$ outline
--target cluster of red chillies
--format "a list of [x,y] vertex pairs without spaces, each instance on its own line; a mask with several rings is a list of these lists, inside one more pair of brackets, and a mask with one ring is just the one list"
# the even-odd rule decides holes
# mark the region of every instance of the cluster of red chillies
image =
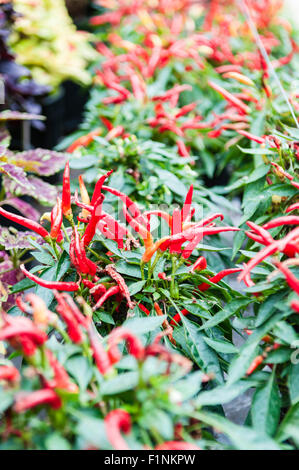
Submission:
[[[109,10],[91,19],[91,25],[111,24],[111,33],[107,36],[110,47],[99,41],[97,48],[103,58],[100,69],[96,71],[96,83],[101,83],[111,94],[103,99],[103,105],[119,105],[131,98],[143,103],[156,102],[154,117],[149,118],[148,124],[162,132],[168,131],[174,134],[180,156],[189,157],[185,131],[189,129],[213,129],[207,134],[212,138],[218,137],[226,130],[232,129],[247,137],[252,135],[245,130],[250,127],[249,116],[251,111],[247,103],[253,103],[258,111],[262,108],[265,98],[255,96],[254,83],[243,72],[243,67],[256,71],[261,71],[261,83],[267,99],[273,95],[268,82],[269,76],[268,65],[261,54],[255,50],[251,52],[246,51],[234,54],[230,42],[231,38],[237,36],[245,37],[248,31],[238,16],[237,9],[232,24],[231,9],[227,12],[225,2],[217,0],[211,2],[202,27],[203,32],[198,33],[193,25],[187,21],[188,17],[192,18],[194,14],[192,1],[158,2],[154,4],[136,1],[129,5],[125,2],[118,2],[98,0],[98,4]],[[239,93],[230,93],[212,80],[208,84],[227,101],[226,111],[208,123],[202,122],[202,117],[196,114],[189,119],[180,121],[186,114],[196,109],[196,103],[190,103],[180,108],[176,108],[180,91],[193,89],[190,85],[177,85],[160,95],[152,97],[148,93],[146,81],[174,60],[184,62],[186,72],[194,69],[203,70],[209,60],[216,64],[215,71],[226,79],[231,79],[245,86]],[[280,2],[264,0],[262,9],[258,2],[251,2],[250,8],[257,26],[266,32],[261,37],[268,54],[279,45],[279,40],[267,28],[268,22],[273,21],[290,33],[291,27],[288,22],[277,17],[277,12],[281,6]],[[124,18],[139,18],[136,26],[141,38],[137,44],[121,37],[117,29]],[[128,136],[123,126],[115,126],[106,118],[100,117],[108,130],[107,139]],[[72,152],[82,145],[86,146],[103,131],[97,128],[73,143],[68,150]],[[291,52],[286,56],[272,62],[275,69],[289,63],[298,47],[291,38]],[[166,101],[170,105],[171,114],[162,106]],[[198,2],[199,12],[207,6]],[[264,16],[264,11],[271,12],[266,22]]]
[[[26,316],[14,317],[4,314],[2,315],[0,328],[0,341],[6,341],[14,348],[21,351],[40,382],[41,388],[31,392],[21,392],[16,395],[15,402],[13,406],[15,413],[21,413],[41,405],[47,405],[54,410],[59,410],[63,405],[69,394],[78,394],[79,390],[55,355],[47,346],[48,337],[44,331],[49,325],[58,329],[57,314],[66,324],[69,340],[76,344],[89,344],[96,367],[101,374],[105,375],[112,371],[114,365],[120,361],[122,354],[118,348],[119,343],[125,341],[129,353],[142,363],[148,356],[154,356],[163,361],[168,365],[166,373],[169,373],[171,364],[176,364],[187,373],[193,365],[189,360],[175,353],[171,352],[160,343],[161,338],[168,332],[159,333],[151,345],[145,346],[131,331],[121,327],[117,328],[108,336],[106,349],[93,324],[91,317],[82,313],[70,295],[55,291],[57,303],[56,314],[48,310],[42,299],[31,293],[26,296],[24,300],[18,298],[17,305]],[[116,409],[108,413],[105,418],[105,425],[108,439],[115,449],[128,449],[127,445],[121,435],[120,430],[127,434],[131,428],[131,417],[127,411]],[[20,374],[16,367],[4,364],[0,366],[0,382],[12,387],[16,386],[20,380]],[[188,449],[198,448],[192,444],[179,441],[165,442],[161,448],[175,449],[182,445]],[[39,367],[34,359],[38,349],[43,351],[43,366]]]
[[[61,248],[64,238],[63,216],[71,225],[71,233],[69,253],[71,262],[79,276],[78,281],[67,282],[61,281],[47,281],[30,272],[21,264],[21,269],[24,275],[41,286],[59,291],[74,292],[79,290],[81,282],[84,287],[88,289],[95,301],[94,311],[99,308],[114,294],[118,299],[125,298],[130,310],[135,306],[131,300],[128,288],[122,276],[118,273],[112,264],[101,269],[96,262],[89,259],[87,255],[88,248],[98,229],[106,237],[116,241],[119,248],[124,248],[126,236],[130,240],[136,241],[125,227],[120,224],[116,219],[103,211],[104,192],[108,192],[120,199],[123,204],[123,212],[126,220],[143,242],[145,249],[142,259],[142,263],[148,263],[156,253],[161,254],[168,250],[170,254],[180,255],[184,260],[188,260],[194,250],[204,237],[229,231],[238,231],[236,227],[215,226],[215,219],[223,220],[223,215],[219,212],[197,222],[191,221],[196,210],[192,207],[193,185],[188,191],[182,209],[174,209],[173,213],[169,214],[160,210],[149,210],[142,213],[136,203],[123,193],[104,184],[111,171],[100,177],[96,185],[91,200],[88,194],[82,176],[79,177],[81,200],[77,193],[72,197],[70,187],[70,170],[68,162],[64,170],[62,197],[57,199],[57,203],[52,211],[50,233],[41,225],[28,219],[8,212],[0,207],[0,214],[39,234],[49,243]],[[169,227],[170,234],[154,242],[150,229],[151,216],[156,216],[166,221]],[[222,271],[197,288],[201,291],[206,291],[213,283],[217,283],[225,276],[238,271],[237,268]],[[206,268],[206,261],[200,257],[190,269],[191,272]],[[75,225],[72,207],[73,202],[82,210],[77,218],[80,223],[80,229]],[[108,274],[112,280],[112,284],[102,283],[100,273]],[[81,227],[82,223],[85,227],[82,234]],[[174,320],[178,320],[177,315]]]

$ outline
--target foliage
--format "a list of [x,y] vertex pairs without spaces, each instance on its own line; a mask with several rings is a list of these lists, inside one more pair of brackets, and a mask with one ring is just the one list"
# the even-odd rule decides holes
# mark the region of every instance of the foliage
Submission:
[[48,1],[36,1],[33,9],[31,4],[23,0],[14,0],[15,8],[18,14],[14,26],[12,34],[9,39],[10,44],[17,57],[17,62],[29,68],[36,81],[55,89],[65,80],[70,79],[85,85],[91,82],[90,74],[85,70],[88,64],[96,58],[96,54],[89,42],[92,38],[88,33],[77,30],[67,12],[65,5],[62,0]]
[[10,33],[14,23],[17,19],[17,15],[12,5],[12,2],[6,2],[1,5],[0,16],[0,72],[1,80],[4,84],[4,89],[0,89],[4,99],[4,104],[1,100],[1,108],[7,108],[14,111],[21,111],[36,114],[40,113],[41,107],[36,98],[40,97],[48,93],[50,89],[47,87],[39,84],[33,80],[29,69],[16,63],[14,54],[8,45]]

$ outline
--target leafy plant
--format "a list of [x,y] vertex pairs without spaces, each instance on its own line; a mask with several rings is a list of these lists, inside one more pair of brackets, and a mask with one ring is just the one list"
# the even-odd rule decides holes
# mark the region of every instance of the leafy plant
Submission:
[[22,0],[15,0],[15,8],[18,14],[14,26],[12,34],[9,39],[10,44],[16,55],[18,63],[29,68],[36,81],[55,89],[66,79],[70,79],[85,85],[90,83],[91,79],[90,75],[86,69],[87,65],[96,58],[96,53],[89,43],[92,37],[85,32],[78,31],[68,15],[64,2],[60,0],[41,2],[37,2],[34,8],[27,2]]
[[17,18],[17,15],[13,7],[11,2],[6,2],[1,5],[0,16],[0,77],[4,87],[1,88],[1,108],[16,111],[21,111],[38,115],[41,111],[41,107],[36,98],[40,97],[49,93],[50,89],[47,87],[39,84],[33,80],[30,72],[27,68],[16,63],[15,55],[9,46],[9,38],[13,25]]

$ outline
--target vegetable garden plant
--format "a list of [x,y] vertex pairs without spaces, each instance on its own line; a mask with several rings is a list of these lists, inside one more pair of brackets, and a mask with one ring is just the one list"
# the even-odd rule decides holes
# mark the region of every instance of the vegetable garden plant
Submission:
[[[280,0],[239,2],[248,7],[263,46],[254,42],[254,30],[245,10],[237,9],[235,2],[214,0],[209,3],[185,0],[159,1],[97,0],[91,21],[99,57],[90,70],[94,79],[83,122],[78,132],[61,142],[57,151],[34,150],[17,154],[10,152],[7,134],[1,157],[2,189],[0,216],[15,229],[1,228],[0,241],[3,252],[1,275],[2,313],[0,321],[0,414],[1,449],[142,449],[175,450],[236,449],[297,449],[299,416],[298,315],[299,310],[298,245],[299,236],[298,195],[298,91],[296,87],[297,52],[296,33],[280,13]],[[244,424],[227,418],[227,405],[244,394],[251,399]],[[33,196],[38,183],[42,202],[52,208],[38,217],[20,196]],[[50,175],[63,168],[62,184],[54,188],[31,174]],[[26,246],[17,243],[25,238]]]

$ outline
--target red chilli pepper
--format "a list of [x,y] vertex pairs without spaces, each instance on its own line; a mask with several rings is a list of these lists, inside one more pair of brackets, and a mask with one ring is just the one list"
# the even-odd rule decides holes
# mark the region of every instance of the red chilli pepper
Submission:
[[246,131],[242,130],[237,130],[238,133],[243,136],[259,144],[264,144],[266,141],[266,139],[262,137],[256,136]]
[[36,233],[42,237],[46,240],[50,238],[50,234],[48,233],[46,229],[36,222],[9,212],[0,207],[0,215],[10,220],[19,224],[24,227],[29,229]]
[[286,209],[286,213],[287,213],[291,212],[295,210],[299,210],[299,202],[295,203],[290,206]]
[[116,282],[118,286],[120,291],[127,300],[129,309],[133,309],[135,305],[132,301],[131,298],[130,294],[129,289],[124,279],[116,270],[114,265],[112,264],[108,264],[105,269],[105,270],[110,277]]
[[[62,318],[66,324],[68,334],[71,340],[76,344],[80,344],[83,340],[83,336],[80,327],[81,322],[79,322],[71,308],[69,308],[65,301],[65,299],[62,294],[55,292],[55,296],[58,302],[56,309],[57,313],[59,313]],[[86,323],[83,325],[86,327]]]
[[38,277],[26,270],[26,269],[23,263],[20,267],[20,268],[24,275],[39,285],[46,288],[51,289],[55,289],[59,291],[70,291],[68,292],[77,291],[79,288],[79,284],[74,282],[68,282],[48,281],[44,280]]
[[267,230],[278,227],[284,225],[298,225],[299,223],[299,216],[281,216],[283,217],[279,217],[263,225],[263,229]]
[[120,291],[120,289],[118,285],[116,286],[110,287],[102,296],[97,302],[95,306],[93,307],[93,311],[95,311],[101,307],[105,302],[108,298],[119,293]]
[[94,137],[98,136],[101,134],[102,130],[101,128],[98,128],[81,137],[76,140],[67,148],[67,152],[69,153],[73,153],[76,149],[82,146],[86,147],[87,146],[93,141]]
[[193,272],[197,270],[205,270],[207,267],[207,262],[205,257],[201,256],[197,259],[197,260],[191,267],[191,272]]
[[283,273],[289,286],[299,295],[299,281],[296,277],[284,264],[279,262],[275,262],[275,264],[279,270]]
[[117,346],[121,341],[125,340],[128,346],[129,353],[135,357],[136,359],[141,360],[144,356],[144,348],[140,340],[133,334],[128,330],[122,327],[116,327],[112,332],[108,338],[108,355],[112,364],[118,363],[122,356]]
[[131,429],[131,419],[129,413],[124,410],[120,409],[116,409],[109,412],[106,416],[104,420],[105,427],[108,439],[114,449],[119,450],[129,450],[128,446],[121,434],[121,431],[128,435]]
[[70,393],[78,393],[78,387],[75,383],[71,381],[66,371],[51,351],[47,349],[46,354],[47,358],[52,369],[54,374],[54,379],[49,382],[48,385],[51,388],[55,388],[68,391]]
[[167,277],[165,272],[159,272],[158,274],[158,278],[162,280],[166,280]]
[[211,81],[208,81],[209,86],[222,95],[223,98],[231,104],[239,109],[242,113],[246,114],[250,113],[250,108],[241,101],[241,100],[234,96],[222,87]]
[[181,314],[180,315],[180,313],[175,314],[174,316],[170,323],[172,325],[176,325],[181,319],[181,315],[182,314],[183,316],[187,316],[190,312],[188,310],[185,309],[181,310]]
[[62,241],[61,227],[63,219],[62,206],[62,202],[60,198],[57,198],[57,202],[53,209],[51,213],[51,229],[50,234],[51,238],[60,242]]
[[246,373],[247,376],[251,375],[263,362],[264,358],[262,355],[259,355],[253,360]]
[[182,140],[178,140],[177,143],[178,152],[181,157],[190,157],[190,154],[185,144]]
[[108,355],[100,341],[99,336],[99,335],[94,329],[93,325],[91,323],[88,329],[88,333],[90,341],[92,351],[95,362],[98,369],[101,374],[106,374],[111,368],[111,364]]
[[8,340],[9,341],[16,338],[19,340],[24,350],[25,354],[31,355],[35,352],[35,348],[45,343],[48,339],[46,333],[38,329],[30,319],[23,317],[12,317],[8,315],[4,315],[3,317],[5,324],[0,331],[0,341]]
[[67,162],[65,166],[65,168],[63,176],[63,182],[62,203],[62,211],[64,216],[68,218],[72,216],[71,201],[70,180],[70,173],[69,162]]
[[13,366],[9,366],[3,365],[5,366],[0,366],[0,381],[3,380],[14,382],[18,381],[20,377],[19,371]]
[[62,402],[60,397],[58,396],[54,390],[47,388],[46,389],[38,390],[20,397],[16,399],[16,402],[14,406],[15,413],[20,413],[37,406],[43,404],[48,404],[54,409],[58,409],[62,406]]
[[139,304],[138,306],[142,312],[143,312],[148,316],[150,315],[150,311],[142,304]]
[[[229,275],[235,273],[242,271],[242,268],[234,268],[232,269],[227,269],[220,272],[214,276],[210,278],[209,279],[210,282],[214,284],[216,284],[221,281],[224,277]],[[201,291],[205,291],[209,289],[212,285],[205,283],[203,283],[197,287]]]

